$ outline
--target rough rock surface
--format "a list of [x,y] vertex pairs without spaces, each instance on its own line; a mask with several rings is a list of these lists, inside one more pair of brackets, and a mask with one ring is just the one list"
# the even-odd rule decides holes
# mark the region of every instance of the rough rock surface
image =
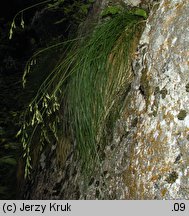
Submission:
[[131,89],[128,95],[121,115],[115,126],[113,140],[106,148],[104,152],[104,160],[101,166],[101,170],[95,171],[87,185],[80,171],[81,168],[79,162],[74,160],[72,153],[66,162],[66,166],[61,168],[56,167],[56,162],[52,151],[51,160],[51,164],[46,164],[44,169],[39,170],[36,179],[31,183],[32,191],[25,195],[26,198],[39,199],[189,199],[189,159],[188,155],[189,149],[189,110],[188,106],[189,102],[189,25],[189,3],[185,0],[162,0],[159,5],[155,5],[147,21],[145,30],[140,41],[133,64],[133,68],[135,76]]
[[129,6],[129,4],[133,6],[138,6],[141,2],[141,0],[124,0],[124,3],[128,4]]

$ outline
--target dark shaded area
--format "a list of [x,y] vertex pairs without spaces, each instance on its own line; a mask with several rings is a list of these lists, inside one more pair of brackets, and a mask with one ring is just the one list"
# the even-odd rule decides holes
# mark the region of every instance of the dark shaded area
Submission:
[[33,95],[36,93],[37,89],[42,82],[44,78],[57,62],[61,55],[61,49],[54,50],[45,57],[41,57],[39,61],[41,64],[36,71],[40,71],[40,73],[34,71],[28,78],[28,84],[26,89],[23,89],[22,84],[22,77],[24,70],[24,68],[28,60],[35,52],[58,42],[66,40],[74,36],[79,24],[85,18],[90,7],[88,1],[70,1],[66,0],[55,7],[54,6],[47,8],[47,5],[40,6],[23,13],[25,25],[24,30],[20,25],[20,17],[18,16],[16,20],[16,25],[17,27],[14,32],[12,40],[9,40],[9,32],[12,20],[17,12],[27,7],[43,1],[35,0],[26,1],[24,0],[6,0],[0,9],[0,93],[0,199],[14,199],[19,198],[17,194],[22,186],[24,171],[24,163],[22,157],[22,146],[20,141],[16,136],[22,121],[22,113],[27,106]]
[[[6,22],[12,20],[12,19],[18,11],[32,5],[43,1],[37,0],[26,0],[28,1],[20,0],[7,0],[5,1],[4,1],[0,8],[0,17],[5,19]],[[28,16],[32,14],[36,9],[33,9],[35,10],[29,12]]]
[[19,121],[21,112],[24,108],[25,103],[23,97],[23,91],[21,83],[21,79],[25,63],[33,51],[33,47],[30,41],[30,33],[28,34],[28,30],[22,31],[18,29],[12,41],[8,39],[10,24],[10,20],[13,18],[14,14],[24,6],[23,1],[5,1],[1,8],[0,29],[1,29],[0,38],[0,174],[0,199],[15,199],[17,190],[17,167],[18,161],[21,156],[22,149],[19,141],[15,136],[19,128]]

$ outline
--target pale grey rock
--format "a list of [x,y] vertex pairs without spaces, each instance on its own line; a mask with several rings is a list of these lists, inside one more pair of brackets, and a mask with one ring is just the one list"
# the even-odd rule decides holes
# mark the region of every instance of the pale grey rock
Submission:
[[[121,172],[123,189],[125,193],[124,199],[188,199],[188,158],[187,153],[189,149],[188,137],[189,129],[188,118],[188,108],[189,96],[186,87],[188,83],[189,57],[188,49],[189,45],[188,19],[189,7],[189,2],[181,1],[162,1],[156,13],[152,13],[149,18],[144,32],[140,42],[137,59],[134,59],[140,64],[140,68],[134,68],[135,72],[135,79],[133,82],[132,89],[128,97],[128,102],[115,130],[114,139],[115,146],[121,151],[117,155],[118,160],[114,159],[116,162],[114,169]],[[121,141],[121,145],[117,140],[125,134],[120,132],[120,127],[126,127],[128,132],[127,137]],[[137,124],[132,124],[137,117]],[[122,163],[119,162],[122,157]],[[118,176],[113,176],[114,179]]]
[[124,0],[124,3],[128,5],[134,6],[138,6],[141,2],[141,0]]

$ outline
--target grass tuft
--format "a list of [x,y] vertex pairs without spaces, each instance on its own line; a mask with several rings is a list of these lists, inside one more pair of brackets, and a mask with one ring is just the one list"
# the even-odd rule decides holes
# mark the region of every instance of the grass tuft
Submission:
[[[25,151],[26,163],[25,175],[29,175],[31,164],[31,149],[33,140],[36,135],[40,137],[40,146],[44,146],[47,143],[52,144],[54,140],[60,144],[63,137],[71,136],[71,140],[76,142],[76,147],[78,154],[83,166],[84,172],[89,173],[93,170],[95,166],[100,164],[101,160],[100,152],[106,143],[104,137],[108,135],[108,128],[113,128],[113,124],[119,115],[123,101],[131,83],[133,78],[133,74],[131,68],[131,60],[137,45],[143,25],[143,17],[135,15],[130,12],[121,12],[103,23],[98,25],[90,35],[61,45],[66,49],[61,60],[47,77],[40,87],[36,96],[32,101],[25,113],[24,117],[23,126],[21,130],[23,147]],[[24,77],[24,82],[29,71],[28,67],[33,59],[28,63]]]

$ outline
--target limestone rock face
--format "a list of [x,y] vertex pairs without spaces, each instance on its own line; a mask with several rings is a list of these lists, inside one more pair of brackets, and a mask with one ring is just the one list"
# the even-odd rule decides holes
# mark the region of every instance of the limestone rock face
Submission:
[[40,199],[189,199],[189,105],[189,24],[189,2],[185,0],[161,0],[159,4],[155,4],[148,19],[132,65],[135,76],[129,93],[125,101],[124,108],[120,117],[114,129],[113,140],[106,148],[104,152],[104,160],[101,166],[101,170],[96,170],[87,185],[80,171],[81,168],[79,162],[75,160],[72,154],[69,157],[64,168],[58,169],[55,164],[55,159],[52,153],[50,164],[40,171],[36,178],[32,183],[32,191],[25,198]]
[[[189,100],[188,87],[189,54],[188,50],[189,44],[189,33],[188,20],[189,4],[184,1],[161,1],[158,9],[150,15],[144,32],[139,45],[133,65],[135,76],[130,93],[126,102],[125,108],[115,130],[113,145],[116,150],[112,151],[107,148],[108,155],[111,155],[110,160],[116,163],[109,168],[117,174],[110,180],[114,182],[112,186],[115,190],[116,198],[133,199],[188,199],[188,154],[189,142],[188,138],[189,128],[188,104]],[[108,161],[104,164],[110,164]],[[113,160],[112,155],[115,155]]]
[[131,0],[133,1],[128,0],[124,0],[124,3],[128,4],[129,6],[129,4],[133,6],[138,6],[141,2],[141,0]]
[[[126,154],[121,158],[126,162],[120,161],[123,170],[122,175],[122,180],[125,186],[124,198],[135,199],[188,199],[188,163],[189,135],[189,114],[188,105],[189,100],[188,87],[189,54],[188,50],[189,44],[189,30],[188,21],[189,3],[182,1],[161,1],[158,10],[150,16],[145,30],[141,39],[137,56],[134,62],[134,69],[136,76],[125,109],[120,120],[117,125],[117,130],[115,134],[116,139],[120,145],[124,148],[122,154]],[[123,135],[124,137],[120,144],[120,134],[119,130],[124,131],[126,127],[127,136]]]

